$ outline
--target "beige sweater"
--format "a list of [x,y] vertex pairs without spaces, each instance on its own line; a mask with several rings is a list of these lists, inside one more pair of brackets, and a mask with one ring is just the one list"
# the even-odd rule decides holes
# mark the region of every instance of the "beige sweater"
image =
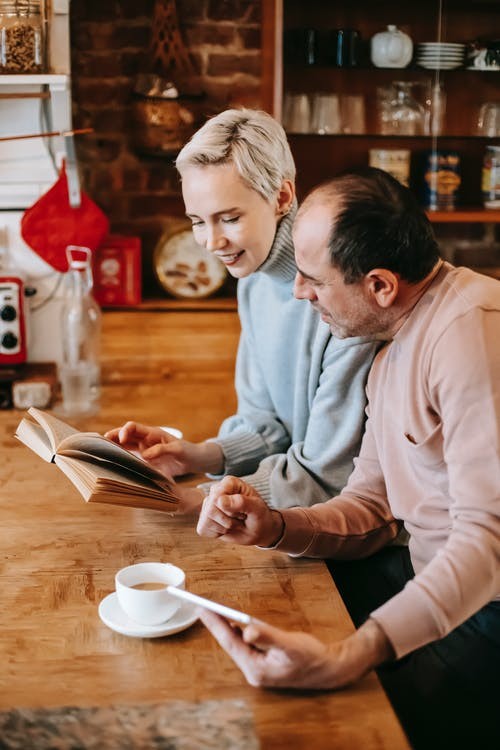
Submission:
[[368,380],[369,417],[360,455],[346,487],[339,496],[322,505],[284,510],[285,532],[278,549],[294,554],[345,559],[367,556],[395,538],[401,521],[410,535],[409,549],[416,575],[401,592],[371,614],[389,637],[398,657],[447,634],[491,600],[500,597],[500,283],[464,268],[455,268],[445,263],[393,340],[377,355]]

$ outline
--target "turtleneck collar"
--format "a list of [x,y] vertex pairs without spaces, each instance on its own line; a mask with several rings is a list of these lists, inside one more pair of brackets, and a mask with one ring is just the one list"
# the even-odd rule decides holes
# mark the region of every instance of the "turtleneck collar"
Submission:
[[268,275],[284,281],[289,281],[294,279],[296,274],[296,268],[292,235],[292,227],[295,216],[297,212],[298,204],[295,198],[289,211],[281,220],[278,224],[272,247],[268,256],[264,262],[257,270],[258,273],[264,273]]

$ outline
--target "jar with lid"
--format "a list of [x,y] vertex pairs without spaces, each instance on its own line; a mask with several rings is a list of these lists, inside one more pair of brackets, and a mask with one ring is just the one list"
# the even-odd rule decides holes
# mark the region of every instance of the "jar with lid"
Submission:
[[482,186],[483,204],[485,208],[500,208],[500,146],[487,146],[484,157],[482,175]]
[[0,0],[0,74],[35,74],[44,72],[44,39],[40,0]]

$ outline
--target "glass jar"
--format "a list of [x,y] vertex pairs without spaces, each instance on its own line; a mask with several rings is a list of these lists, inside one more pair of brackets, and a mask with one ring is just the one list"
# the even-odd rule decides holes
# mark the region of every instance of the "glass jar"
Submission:
[[44,69],[44,39],[41,13],[40,0],[0,0],[0,74],[33,74],[42,73]]
[[482,184],[483,204],[485,208],[500,208],[500,146],[487,146],[484,157],[482,175]]
[[378,110],[379,130],[380,134],[401,135],[423,135],[425,130],[425,110],[412,94],[412,87],[416,85],[415,82],[394,81],[391,86],[379,89],[377,106]]

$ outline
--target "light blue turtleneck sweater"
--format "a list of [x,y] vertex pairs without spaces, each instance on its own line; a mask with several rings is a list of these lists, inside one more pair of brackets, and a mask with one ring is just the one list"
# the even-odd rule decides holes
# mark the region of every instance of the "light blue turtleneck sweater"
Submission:
[[296,270],[291,232],[296,206],[280,223],[270,254],[258,271],[238,282],[238,307],[242,330],[237,359],[235,384],[238,398],[237,414],[225,420],[215,441],[220,445],[225,457],[225,473],[244,477],[273,507],[307,506],[324,501],[340,492],[353,468],[353,458],[358,455],[365,418],[365,381],[378,344],[365,338],[336,339],[331,334],[329,328],[308,302],[293,298],[293,286]]

